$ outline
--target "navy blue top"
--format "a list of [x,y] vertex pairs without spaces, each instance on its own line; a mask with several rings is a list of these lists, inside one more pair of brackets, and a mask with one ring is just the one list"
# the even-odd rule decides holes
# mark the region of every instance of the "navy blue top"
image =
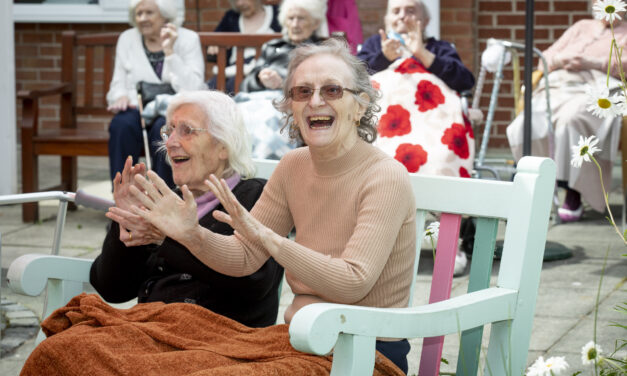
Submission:
[[[431,37],[426,40],[425,48],[434,54],[435,58],[428,70],[444,81],[450,88],[459,92],[472,89],[475,81],[473,75],[464,65],[452,44],[448,42]],[[375,34],[364,42],[360,51],[358,52],[357,57],[366,62],[371,74],[381,71],[387,68],[393,62],[388,60],[382,52],[381,43],[381,35]]]
[[[241,32],[239,25],[239,21],[240,13],[237,12],[231,9],[226,12],[218,25],[214,31],[217,32]],[[278,21],[278,15],[279,11],[277,6],[273,4],[272,9],[272,21],[270,26],[272,30],[277,32],[281,32],[281,26]],[[231,51],[233,49],[228,49],[226,61],[230,61]]]

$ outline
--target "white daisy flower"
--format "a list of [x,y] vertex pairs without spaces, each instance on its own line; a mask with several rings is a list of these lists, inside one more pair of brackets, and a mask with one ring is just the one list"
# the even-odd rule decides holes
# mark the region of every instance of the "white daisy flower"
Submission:
[[596,116],[601,118],[614,117],[621,115],[623,109],[621,105],[619,109],[620,98],[618,95],[610,96],[608,87],[597,85],[589,86],[588,93],[587,110],[591,112]]
[[605,19],[607,21],[611,23],[616,19],[620,20],[621,18],[618,12],[622,12],[626,10],[626,4],[621,0],[599,0],[594,4],[593,9],[595,18],[601,20]]
[[527,376],[558,376],[569,367],[565,359],[565,357],[553,357],[549,358],[545,361],[541,355],[532,365],[527,371]]
[[553,357],[547,359],[545,363],[545,369],[549,372],[548,375],[555,376],[559,375],[568,368],[568,364],[565,360],[565,357],[561,356]]
[[428,225],[426,230],[425,231],[425,237],[429,237],[432,243],[437,243],[439,232],[440,222],[433,222]]
[[594,343],[594,341],[590,341],[582,347],[581,353],[582,365],[592,365],[596,362],[598,364],[601,359],[601,354],[602,350],[600,346]]
[[572,154],[571,165],[579,169],[584,161],[589,162],[591,161],[590,157],[595,153],[602,150],[596,147],[598,143],[598,139],[594,135],[587,138],[580,136],[579,141],[577,146],[571,146]]
[[545,363],[544,358],[541,356],[528,368],[526,376],[544,376],[545,374],[544,369],[545,371]]

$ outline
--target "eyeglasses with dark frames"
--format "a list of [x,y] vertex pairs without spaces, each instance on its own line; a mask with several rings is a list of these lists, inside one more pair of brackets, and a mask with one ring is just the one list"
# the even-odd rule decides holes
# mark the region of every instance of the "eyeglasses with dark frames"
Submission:
[[160,130],[160,134],[163,140],[163,141],[167,141],[173,132],[177,132],[180,138],[187,138],[191,136],[195,132],[208,132],[208,129],[204,128],[195,128],[191,127],[184,123],[182,123],[175,127],[171,125],[166,125],[162,126]]
[[307,101],[311,98],[316,90],[319,90],[321,95],[324,100],[335,100],[343,98],[343,92],[347,91],[354,94],[358,94],[358,91],[333,84],[329,84],[316,89],[306,86],[295,86],[290,89],[288,94],[291,99],[298,102]]

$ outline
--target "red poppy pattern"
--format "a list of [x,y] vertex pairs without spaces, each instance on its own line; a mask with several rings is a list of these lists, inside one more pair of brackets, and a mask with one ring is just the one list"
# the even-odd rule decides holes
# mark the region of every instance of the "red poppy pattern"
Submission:
[[467,169],[462,166],[462,167],[459,168],[459,176],[463,178],[469,178],[471,177]]
[[417,84],[417,89],[415,93],[415,104],[418,105],[418,110],[421,112],[425,112],[435,108],[439,105],[445,103],[445,98],[442,92],[438,86],[434,84],[427,80],[422,80]]
[[380,89],[380,85],[379,82],[375,81],[376,80],[371,80],[371,84],[372,86],[375,90],[379,90]]
[[451,127],[446,129],[441,139],[442,143],[448,146],[448,149],[453,151],[456,155],[463,159],[467,159],[469,157],[469,153],[468,142],[466,136],[466,129],[463,125],[458,123],[455,123],[451,125]]
[[426,163],[428,158],[428,153],[423,149],[421,145],[416,145],[408,143],[404,143],[399,145],[396,151],[395,159],[402,163],[406,167],[409,172],[414,173],[419,171],[420,167]]
[[410,133],[411,129],[410,115],[409,111],[405,110],[401,105],[392,105],[387,108],[386,113],[381,116],[378,127],[379,135],[382,137],[388,137],[401,136]]
[[404,74],[419,73],[429,73],[426,69],[420,62],[415,59],[410,57],[404,60],[394,71],[398,73]]
[[380,108],[378,130],[379,135],[374,144],[386,153],[403,164],[409,172],[424,174],[470,177],[473,166],[475,143],[473,131],[469,122],[463,117],[460,97],[440,79],[429,72],[416,60],[410,58],[397,60],[388,68],[371,76],[372,85],[379,90],[382,96],[378,102]]

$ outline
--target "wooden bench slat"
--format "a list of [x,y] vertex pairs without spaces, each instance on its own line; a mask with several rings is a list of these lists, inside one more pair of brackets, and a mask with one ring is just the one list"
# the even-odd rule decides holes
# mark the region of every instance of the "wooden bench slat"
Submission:
[[85,57],[84,80],[85,87],[84,94],[85,97],[84,102],[85,106],[92,106],[93,104],[94,91],[93,87],[94,79],[94,46],[86,46],[85,49]]

